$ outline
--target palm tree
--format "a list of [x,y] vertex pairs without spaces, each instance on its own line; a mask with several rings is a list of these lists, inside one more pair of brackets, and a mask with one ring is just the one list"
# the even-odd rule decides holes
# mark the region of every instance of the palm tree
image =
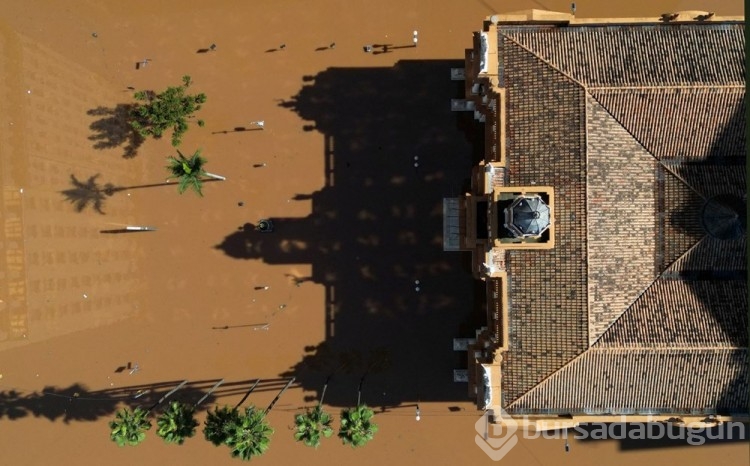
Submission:
[[333,433],[333,429],[331,426],[333,419],[329,414],[322,410],[322,406],[318,405],[315,408],[306,410],[305,414],[297,414],[295,418],[296,430],[294,436],[296,441],[301,441],[306,445],[317,449],[320,445],[321,435],[328,439]]
[[378,426],[371,421],[374,416],[374,411],[361,402],[362,387],[370,367],[367,370],[360,380],[358,388],[357,408],[344,409],[341,414],[340,429],[338,435],[342,440],[343,444],[349,444],[354,448],[363,446],[373,439],[374,435],[378,430]]
[[202,191],[203,177],[209,177],[221,180],[225,180],[225,178],[205,171],[203,167],[208,161],[200,155],[201,152],[199,148],[195,153],[188,158],[183,155],[180,151],[177,151],[178,157],[168,156],[169,165],[166,167],[173,175],[167,179],[179,179],[178,192],[182,195],[188,188],[192,188],[199,196],[203,196]]
[[148,419],[149,411],[139,407],[132,411],[128,408],[124,408],[116,413],[116,418],[109,423],[111,430],[110,438],[120,446],[135,446],[142,442],[146,436],[145,431],[149,430],[152,426],[152,422]]
[[226,443],[228,438],[239,421],[240,416],[239,407],[248,397],[261,381],[258,378],[234,408],[227,405],[220,408],[216,407],[214,412],[208,411],[208,415],[204,427],[204,434],[205,438],[216,446]]
[[188,405],[178,401],[172,401],[167,410],[162,413],[157,420],[157,435],[167,443],[183,444],[184,440],[194,436],[198,423],[194,416],[195,410],[195,406]]
[[[271,402],[267,408],[263,411],[258,410],[255,406],[251,406],[245,409],[245,413],[235,422],[230,424],[228,436],[224,442],[230,447],[232,457],[238,457],[243,460],[249,461],[254,457],[262,455],[268,450],[270,442],[270,438],[274,431],[267,422],[266,417],[278,401],[283,393],[289,388],[296,378],[292,377]],[[249,391],[240,402],[237,407],[248,397]]]
[[232,457],[237,457],[243,460],[248,461],[255,457],[262,455],[268,450],[270,442],[270,438],[274,431],[267,422],[266,417],[266,412],[259,410],[254,405],[246,408],[244,413],[240,414],[238,418],[229,424],[228,434],[224,442],[231,450]]
[[147,409],[139,407],[132,411],[126,407],[117,412],[115,420],[111,421],[109,425],[111,429],[110,438],[120,446],[128,445],[133,446],[137,445],[145,439],[145,431],[150,429],[152,425],[151,421],[148,417],[150,413],[169,397],[186,384],[188,380],[184,380],[179,385],[168,392],[164,395],[155,403]]
[[317,406],[313,410],[307,409],[304,414],[296,414],[295,419],[296,431],[294,435],[296,441],[301,441],[306,445],[317,449],[320,444],[321,435],[328,439],[333,433],[333,429],[331,425],[333,421],[333,417],[323,411],[322,406],[326,391],[332,375],[329,375],[324,385],[320,399]]
[[249,460],[266,452],[269,448],[270,438],[274,431],[265,419],[268,413],[279,399],[286,389],[295,381],[293,377],[284,387],[264,411],[259,410],[254,406],[247,407],[243,414],[239,410],[240,405],[246,400],[261,380],[257,380],[235,407],[225,406],[221,408],[216,408],[214,412],[209,412],[205,423],[204,432],[205,438],[217,446],[223,444],[230,446],[232,457],[238,457],[244,460]]
[[235,426],[239,421],[239,412],[237,408],[233,408],[229,406],[217,407],[212,413],[209,409],[204,428],[204,435],[206,439],[216,446],[223,444],[231,434]]
[[196,403],[191,406],[178,401],[173,401],[167,410],[161,414],[157,421],[157,435],[169,443],[183,444],[185,439],[195,436],[196,427],[199,425],[194,416],[197,409],[225,380],[221,379]]
[[346,445],[350,445],[354,448],[363,446],[373,439],[374,435],[378,430],[377,426],[372,420],[374,416],[374,411],[363,404],[358,404],[356,408],[344,409],[341,414],[340,429],[337,437],[342,438],[342,443]]

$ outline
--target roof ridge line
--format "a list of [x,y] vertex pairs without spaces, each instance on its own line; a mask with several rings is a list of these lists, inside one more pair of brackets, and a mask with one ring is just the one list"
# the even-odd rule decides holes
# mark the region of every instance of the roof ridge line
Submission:
[[657,163],[674,176],[687,187],[698,195],[704,201],[708,199],[700,192],[692,186],[684,179],[674,171],[666,165],[648,149],[601,101],[599,101],[593,93],[589,92],[589,88],[584,88],[584,89],[588,95],[595,100],[597,104],[609,114],[631,137],[636,142],[644,149],[644,151],[651,155]]
[[659,159],[654,156],[654,157],[657,162],[661,166],[670,173],[681,182],[688,188],[698,195],[704,201],[708,200],[706,196],[695,188],[682,177],[664,163]]
[[747,88],[741,84],[721,85],[700,85],[689,84],[685,85],[674,85],[652,86],[590,86],[586,88],[591,91],[614,90],[635,90],[680,89],[726,89],[741,90],[743,91]]
[[660,276],[665,273],[681,259],[688,254],[698,247],[703,242],[707,241],[708,234],[704,234],[702,238],[699,240],[692,246],[686,250],[663,270]]
[[621,352],[640,351],[658,352],[679,351],[706,351],[710,350],[733,351],[747,351],[749,347],[733,346],[688,346],[684,347],[616,347],[590,348],[590,351],[598,352],[615,351]]
[[545,64],[550,68],[558,72],[580,86],[585,90],[587,89],[586,85],[569,74],[563,71],[553,64],[536,53],[531,49],[512,37],[505,34],[500,31],[497,31],[505,38],[509,40],[524,50],[536,57],[540,61]]
[[610,324],[590,346],[590,349],[607,349],[605,348],[593,348],[611,329],[620,319],[630,311],[637,301],[641,299],[658,280],[662,278],[665,273],[679,260],[697,247],[706,240],[707,235],[705,235],[700,239],[677,258],[655,277],[650,284],[639,293],[636,297],[623,311],[617,318],[613,320]]
[[525,397],[538,388],[542,385],[549,382],[551,378],[576,361],[580,359],[586,355],[586,354],[593,348],[589,347],[547,376],[537,383],[531,388],[518,397],[511,403],[504,408],[509,409],[515,404],[521,401]]

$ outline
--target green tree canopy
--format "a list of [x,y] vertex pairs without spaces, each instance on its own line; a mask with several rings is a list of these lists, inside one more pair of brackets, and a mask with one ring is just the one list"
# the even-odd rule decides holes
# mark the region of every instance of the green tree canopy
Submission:
[[202,191],[202,177],[207,176],[207,172],[202,168],[208,161],[200,155],[202,151],[198,150],[187,159],[182,153],[178,151],[178,157],[168,156],[169,165],[166,167],[171,173],[170,179],[175,179],[179,180],[178,191],[182,195],[188,188],[192,188],[199,196],[203,196]]
[[374,417],[374,411],[363,404],[359,404],[356,408],[344,409],[341,414],[340,427],[338,436],[345,445],[350,445],[354,448],[363,446],[374,438],[374,434],[378,431],[378,427],[372,420]]
[[301,441],[306,445],[311,447],[318,448],[321,442],[321,437],[329,438],[333,433],[333,429],[331,426],[333,419],[328,413],[324,412],[321,405],[317,405],[313,410],[307,409],[304,414],[297,414],[295,417],[296,430],[294,436],[296,441]]
[[216,407],[213,412],[209,410],[204,427],[204,437],[213,444],[217,446],[225,443],[229,436],[236,430],[236,426],[239,422],[240,414],[237,408],[233,408],[229,406],[224,406],[220,408]]
[[194,417],[195,407],[176,401],[172,401],[169,405],[168,409],[161,414],[157,420],[157,435],[162,438],[165,442],[170,443],[182,444],[186,438],[194,437],[198,423]]
[[111,430],[110,438],[120,446],[134,446],[139,444],[145,439],[146,435],[145,431],[149,430],[152,426],[151,421],[148,419],[149,411],[139,407],[132,411],[128,408],[124,408],[117,412],[115,420],[109,423]]
[[248,461],[255,457],[262,455],[268,450],[270,442],[270,438],[274,431],[267,422],[266,417],[266,412],[258,409],[254,406],[250,406],[245,409],[244,414],[240,414],[239,419],[231,425],[225,444],[230,447],[232,457],[237,457],[243,460]]
[[[145,138],[150,136],[159,139],[165,131],[172,129],[172,146],[177,147],[181,142],[182,137],[188,128],[188,119],[192,117],[194,112],[198,111],[206,100],[206,95],[202,93],[191,95],[186,92],[192,82],[190,76],[186,75],[182,77],[183,85],[169,88],[158,94],[152,91],[139,91],[134,94],[134,98],[140,102],[132,109],[130,123],[137,133]],[[199,119],[196,123],[200,126],[204,126],[204,121]]]

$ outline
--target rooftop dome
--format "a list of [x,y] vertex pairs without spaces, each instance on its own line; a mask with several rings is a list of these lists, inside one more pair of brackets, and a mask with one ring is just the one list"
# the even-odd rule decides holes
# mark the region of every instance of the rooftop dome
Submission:
[[515,199],[511,205],[506,209],[505,214],[506,220],[505,227],[511,231],[517,237],[536,237],[541,235],[550,225],[550,208],[539,195],[521,195]]
[[702,224],[707,233],[713,237],[722,240],[727,240],[739,238],[745,233],[746,223],[746,207],[745,202],[737,196],[729,195],[719,195],[709,199],[703,207],[702,218]]

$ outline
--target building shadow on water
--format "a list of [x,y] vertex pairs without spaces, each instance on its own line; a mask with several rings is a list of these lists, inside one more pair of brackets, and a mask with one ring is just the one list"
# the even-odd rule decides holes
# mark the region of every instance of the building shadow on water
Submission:
[[[216,247],[236,259],[258,259],[270,264],[312,264],[310,281],[325,287],[325,303],[314,304],[325,311],[325,341],[300,356],[300,361],[281,376],[295,375],[303,388],[319,394],[328,376],[335,373],[327,390],[324,403],[342,407],[355,404],[362,379],[362,400],[373,406],[394,406],[406,402],[436,400],[467,401],[467,385],[453,381],[453,369],[466,368],[466,353],[453,351],[453,337],[472,337],[483,313],[476,308],[473,294],[474,286],[466,257],[460,253],[443,251],[443,198],[458,196],[471,171],[473,150],[450,107],[450,99],[462,95],[464,81],[451,81],[451,67],[463,67],[461,60],[406,61],[387,68],[331,68],[304,80],[300,93],[278,105],[300,114],[306,129],[322,132],[325,186],[317,192],[298,192],[293,200],[312,202],[312,214],[302,218],[285,217],[283,211],[269,213],[275,229],[272,233],[258,232],[251,223],[226,236]],[[324,360],[348,354],[384,356],[389,364],[372,366],[365,362],[337,370]]]

